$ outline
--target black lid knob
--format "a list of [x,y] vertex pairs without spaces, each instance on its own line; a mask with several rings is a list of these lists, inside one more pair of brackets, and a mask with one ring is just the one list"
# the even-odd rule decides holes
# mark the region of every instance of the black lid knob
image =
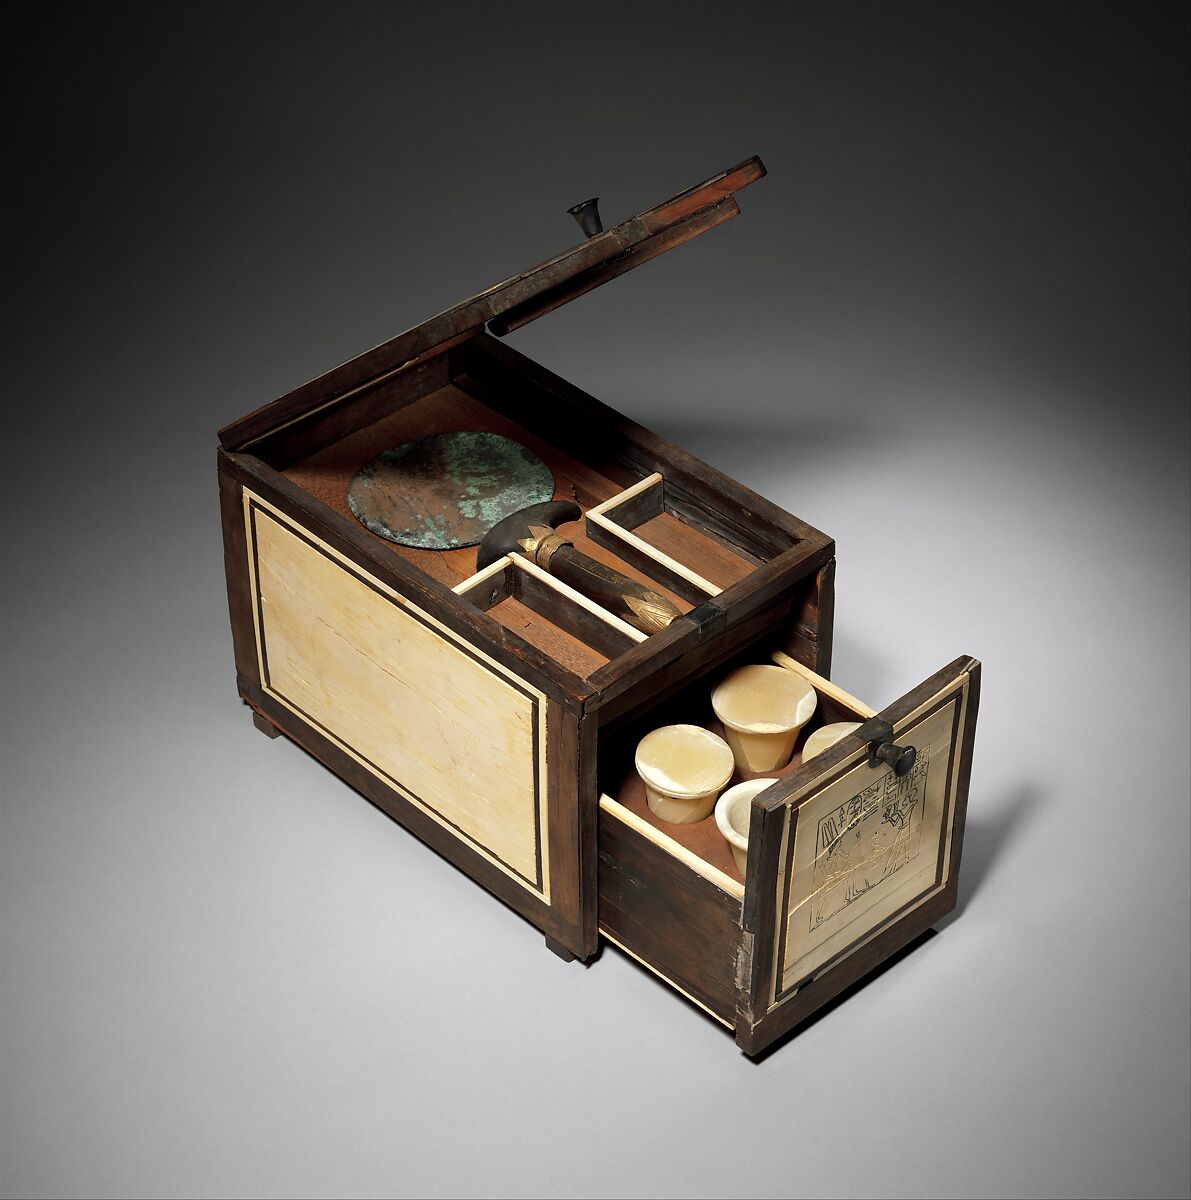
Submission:
[[599,197],[594,197],[572,207],[567,210],[577,221],[585,236],[589,238],[603,232],[603,225],[598,210]]

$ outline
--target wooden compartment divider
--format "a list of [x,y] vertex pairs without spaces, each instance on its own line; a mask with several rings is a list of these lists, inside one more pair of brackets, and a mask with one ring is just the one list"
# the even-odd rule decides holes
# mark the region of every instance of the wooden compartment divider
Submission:
[[844,711],[831,715],[831,720],[850,720],[857,716],[864,720],[877,715],[877,710],[841,689],[829,680],[811,670],[783,651],[774,651],[771,656],[773,662],[800,675],[813,685],[820,696],[821,705],[825,699]]
[[[743,900],[745,893],[744,884],[724,872],[692,849],[683,841],[665,832],[607,794],[602,792],[600,796],[600,809],[624,823],[645,839],[680,861],[693,871],[738,900]],[[682,826],[672,826],[681,838],[687,830]]]
[[722,592],[720,587],[634,533],[634,529],[651,519],[673,511],[666,507],[666,489],[663,474],[654,472],[632,487],[589,509],[586,514],[588,537],[616,553],[633,565],[657,577],[659,582],[692,603],[699,603]]
[[[648,636],[522,555],[511,555],[481,570],[452,588],[453,592],[486,612],[505,600],[513,598],[592,647],[609,660],[644,640]],[[661,472],[654,472],[584,512],[586,537],[695,606],[721,593],[722,589],[682,562],[634,534],[632,529],[667,512],[664,478]],[[756,566],[741,559],[742,566],[750,573]],[[690,531],[693,538],[703,537],[697,530]]]
[[506,599],[514,599],[580,638],[610,660],[629,647],[645,640],[646,635],[522,555],[507,555],[456,586],[453,591],[485,612]]

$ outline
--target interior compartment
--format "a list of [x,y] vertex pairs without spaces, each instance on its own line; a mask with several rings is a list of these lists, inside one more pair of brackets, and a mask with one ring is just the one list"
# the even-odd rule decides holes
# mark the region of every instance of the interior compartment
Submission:
[[586,675],[633,645],[645,639],[646,635],[549,575],[528,558],[507,556],[455,587],[455,593],[480,609],[495,614],[507,627],[519,629],[527,640],[540,645],[541,625],[535,618],[541,618],[550,623],[558,633],[550,642],[540,646],[561,653],[564,647],[559,638],[566,635],[575,645],[569,648],[574,657],[566,663],[578,674]]
[[[465,344],[418,366],[410,377],[385,378],[325,412],[319,410],[258,440],[252,452],[336,513],[355,523],[346,498],[350,482],[359,469],[385,450],[411,440],[449,431],[480,430],[511,437],[538,455],[555,476],[555,498],[576,501],[582,518],[559,529],[581,552],[664,594],[684,614],[797,542],[797,538],[756,518],[734,528],[732,502],[705,495],[683,499],[662,474],[624,461],[623,440],[596,421],[578,428],[575,413],[559,403],[552,412],[540,384]],[[365,530],[382,550],[405,559],[470,603],[476,603],[511,632],[545,652],[570,671],[584,679],[634,642],[609,636],[608,622],[577,619],[576,607],[546,594],[557,582],[510,574],[500,595],[475,587],[459,587],[476,576],[476,547],[437,551],[398,545]]]
[[[743,664],[775,662],[799,671],[815,688],[818,699],[815,713],[799,736],[791,763],[777,770],[760,773],[735,771],[727,787],[749,778],[786,776],[802,763],[801,748],[814,729],[835,721],[865,721],[875,711],[777,650],[774,641],[764,638],[601,737],[599,749],[600,932],[723,1024],[734,1028],[741,984],[743,923],[746,883],[713,816],[687,826],[663,821],[651,812],[633,762],[636,745],[650,730],[669,723],[692,723],[723,733],[710,702],[711,690],[728,672]],[[756,886],[775,886],[773,879]]]
[[729,549],[690,526],[675,507],[663,474],[657,471],[636,484],[586,512],[586,531],[590,538],[641,569],[695,605],[727,588],[747,576],[758,561],[740,547]]
[[599,779],[602,809],[617,816],[615,805],[633,814],[636,819],[663,834],[667,840],[658,844],[673,854],[672,842],[717,873],[707,876],[724,888],[726,879],[739,886],[727,888],[734,894],[743,895],[744,876],[738,871],[731,849],[716,825],[714,814],[699,822],[687,825],[669,823],[654,815],[646,801],[644,786],[633,764],[637,743],[652,729],[675,723],[696,724],[723,736],[723,726],[713,712],[710,697],[715,685],[731,671],[744,664],[777,661],[796,670],[814,686],[818,697],[814,715],[800,732],[791,761],[785,767],[763,772],[751,772],[737,767],[725,789],[745,780],[764,777],[783,778],[802,764],[802,748],[807,738],[822,725],[846,721],[865,721],[876,712],[778,651],[772,658],[761,646],[754,646],[690,684],[644,714],[639,715],[601,742],[599,756]]

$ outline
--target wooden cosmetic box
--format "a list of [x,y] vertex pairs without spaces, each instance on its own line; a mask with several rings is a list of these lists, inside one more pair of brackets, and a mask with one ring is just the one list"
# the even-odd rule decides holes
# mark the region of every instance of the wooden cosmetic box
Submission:
[[[979,663],[960,657],[878,713],[830,683],[835,545],[832,539],[509,348],[502,335],[739,213],[733,194],[765,173],[755,157],[607,231],[593,230],[582,243],[361,355],[222,429],[218,463],[226,574],[239,691],[263,733],[292,738],[372,802],[541,929],[560,957],[590,959],[606,937],[730,1029],[745,1052],[754,1056],[954,908],[979,689]],[[353,474],[383,450],[426,435],[457,430],[500,432],[534,451],[554,473],[557,497],[576,500],[584,516],[563,530],[581,550],[666,594],[683,613],[661,632],[646,635],[517,554],[476,572],[476,547],[438,552],[399,546],[370,532],[351,515],[346,495]],[[826,721],[855,720],[863,727],[804,765],[799,754],[753,802],[746,871],[742,877],[714,820],[671,826],[651,814],[633,766],[633,748],[646,731],[678,719],[715,727],[708,697],[713,684],[735,665],[773,661],[804,674],[818,691],[818,709],[804,735]],[[900,775],[890,766],[909,745],[917,751],[913,768]]]

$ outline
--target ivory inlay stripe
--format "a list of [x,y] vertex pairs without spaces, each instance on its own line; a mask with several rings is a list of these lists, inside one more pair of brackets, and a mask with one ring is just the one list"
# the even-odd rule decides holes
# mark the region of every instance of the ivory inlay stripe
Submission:
[[742,901],[745,894],[745,886],[695,854],[673,838],[664,833],[606,794],[600,794],[600,808],[631,828],[641,836],[677,859],[694,872],[735,898]]

